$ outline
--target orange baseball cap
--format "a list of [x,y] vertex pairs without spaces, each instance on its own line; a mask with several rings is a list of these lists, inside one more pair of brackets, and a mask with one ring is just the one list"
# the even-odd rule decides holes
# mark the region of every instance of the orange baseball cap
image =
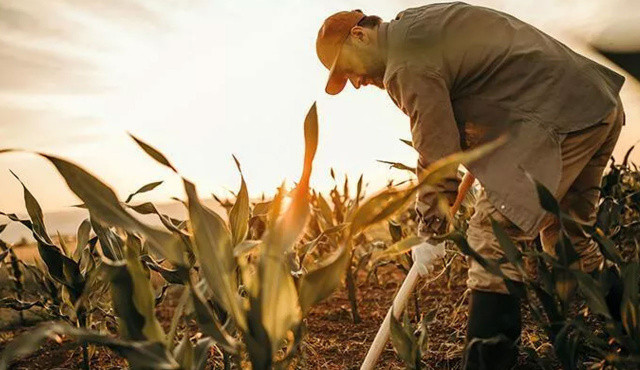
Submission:
[[361,10],[354,10],[352,11],[344,11],[336,13],[327,18],[324,22],[318,33],[316,44],[316,51],[320,60],[326,68],[330,70],[329,76],[325,90],[329,95],[335,95],[343,90],[348,80],[347,76],[336,70],[336,63],[339,57],[342,46],[348,37],[352,28],[358,24],[365,16]]

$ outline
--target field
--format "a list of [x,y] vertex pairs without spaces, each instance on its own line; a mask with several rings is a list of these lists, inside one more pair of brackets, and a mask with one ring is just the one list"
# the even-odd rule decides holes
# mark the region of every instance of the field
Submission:
[[[293,368],[302,369],[358,369],[390,305],[393,297],[404,276],[401,271],[393,266],[384,266],[379,273],[379,283],[367,280],[364,271],[359,277],[358,298],[362,320],[361,324],[354,324],[349,309],[349,299],[345,290],[340,290],[312,310],[307,320],[308,332],[302,346],[300,358]],[[432,282],[423,282],[417,292],[418,306],[426,310],[435,306],[438,310],[435,322],[429,326],[430,349],[424,354],[425,368],[459,369],[463,349],[467,299],[464,295],[466,288],[464,281],[464,265],[461,259],[459,269],[459,276],[450,286],[444,275]],[[50,341],[42,349],[14,364],[16,369],[81,368],[82,356],[78,348],[67,348]],[[102,349],[97,351],[91,361],[92,367],[109,369],[125,366],[125,362],[110,351]],[[3,317],[13,317],[1,331],[2,347],[16,335],[30,330],[30,326],[17,328],[19,316],[6,308],[2,313]],[[176,292],[169,292],[168,297],[156,308],[157,316],[164,318],[163,325],[169,324],[177,299]],[[401,369],[405,366],[397,357],[390,342],[380,359],[379,369]],[[527,324],[523,336],[534,346],[542,346],[540,329],[526,316]],[[524,352],[520,356],[519,367],[525,369],[541,368]],[[551,351],[546,353],[549,368],[560,367]],[[212,350],[211,368],[223,367],[221,360]],[[18,254],[27,257],[32,253],[38,253],[34,247],[18,249]],[[415,304],[409,307],[411,316],[415,315]],[[33,322],[28,325],[37,325],[35,316]]]
[[[337,186],[326,195],[315,191],[309,183],[319,134],[314,104],[304,121],[305,147],[301,177],[292,190],[281,186],[272,198],[250,201],[240,162],[236,162],[242,185],[232,199],[216,199],[220,208],[216,211],[197,196],[196,186],[183,177],[185,219],[167,216],[153,203],[135,203],[136,195],[153,190],[159,183],[146,184],[123,201],[107,185],[83,169],[63,159],[46,155],[81,201],[89,216],[72,236],[50,235],[40,205],[23,182],[28,217],[3,212],[10,221],[29,229],[37,243],[27,247],[0,243],[1,271],[3,275],[0,304],[2,319],[0,369],[95,368],[173,369],[234,368],[273,369],[357,369],[412,262],[410,250],[424,241],[416,235],[415,213],[411,206],[418,192],[437,183],[442,176],[498,147],[499,141],[437,161],[411,183],[391,184],[375,194],[364,194],[362,176],[354,185],[331,174]],[[391,338],[378,363],[378,368],[460,368],[464,353],[468,295],[465,283],[468,258],[473,259],[509,283],[499,266],[511,262],[526,276],[522,290],[511,290],[523,300],[524,327],[519,344],[518,368],[632,368],[640,365],[640,254],[637,237],[640,226],[640,173],[627,155],[621,162],[611,164],[601,188],[603,198],[595,225],[581,225],[598,244],[609,265],[605,271],[590,275],[573,267],[577,257],[570,240],[561,237],[554,256],[542,251],[538,241],[525,244],[513,242],[497,222],[492,227],[505,253],[506,260],[487,260],[473,251],[466,241],[467,222],[473,211],[473,190],[451,220],[451,231],[438,237],[447,243],[445,256],[435,264],[434,271],[422,279],[403,316],[391,320]],[[572,222],[545,187],[536,182],[541,207],[565,223]],[[164,154],[132,136],[145,153],[180,176]],[[506,340],[500,336],[476,341],[479,351]],[[154,226],[142,221],[141,214],[158,219]]]

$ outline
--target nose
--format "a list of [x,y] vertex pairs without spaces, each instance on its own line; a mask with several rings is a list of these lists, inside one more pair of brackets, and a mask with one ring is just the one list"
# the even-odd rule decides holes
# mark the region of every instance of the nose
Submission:
[[350,82],[351,82],[354,87],[354,88],[359,89],[360,86],[362,85],[360,77],[349,77]]

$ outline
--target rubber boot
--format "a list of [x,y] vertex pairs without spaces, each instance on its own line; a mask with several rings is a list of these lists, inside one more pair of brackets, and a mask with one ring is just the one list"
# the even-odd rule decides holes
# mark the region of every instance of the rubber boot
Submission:
[[520,336],[521,328],[520,299],[513,295],[480,291],[472,290],[469,305],[469,315],[463,365],[463,369],[472,370],[480,369],[493,370],[510,369],[517,363],[518,351],[517,344]]

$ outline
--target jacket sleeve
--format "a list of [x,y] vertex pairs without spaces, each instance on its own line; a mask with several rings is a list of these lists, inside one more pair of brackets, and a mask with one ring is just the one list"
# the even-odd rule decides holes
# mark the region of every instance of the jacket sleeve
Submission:
[[[419,178],[422,171],[435,161],[453,153],[461,151],[460,142],[460,135],[454,116],[448,88],[443,78],[434,72],[415,71],[405,66],[390,75],[387,81],[386,88],[393,101],[410,119],[410,123],[413,145],[418,153],[417,173]],[[437,186],[423,190],[417,196],[416,210],[418,214],[421,234],[441,233],[446,231],[446,220],[437,207],[437,193],[444,195],[451,206],[454,202],[456,197],[459,180],[457,176],[457,169],[453,169]]]

